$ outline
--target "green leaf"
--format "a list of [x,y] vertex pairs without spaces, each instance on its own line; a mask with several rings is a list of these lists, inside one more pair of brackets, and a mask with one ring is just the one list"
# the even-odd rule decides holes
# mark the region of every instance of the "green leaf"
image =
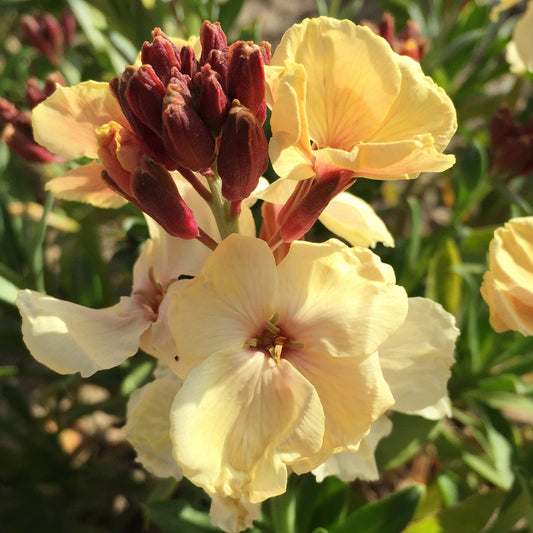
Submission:
[[166,533],[176,533],[181,531],[189,533],[206,533],[220,531],[219,529],[212,525],[208,515],[199,511],[182,501],[170,500],[165,500],[152,503],[148,505],[148,510],[152,521]]
[[16,297],[19,291],[18,287],[0,275],[0,300],[1,300],[9,304],[14,305]]
[[387,498],[376,503],[363,506],[350,515],[344,523],[338,527],[330,529],[330,533],[400,533],[407,526],[414,514],[420,499],[425,492],[425,487],[420,484],[415,484],[394,494]]
[[482,494],[478,494],[455,506],[445,509],[434,515],[419,521],[409,526],[403,533],[466,533],[481,532],[483,528],[498,506],[503,498],[503,493],[495,490]]

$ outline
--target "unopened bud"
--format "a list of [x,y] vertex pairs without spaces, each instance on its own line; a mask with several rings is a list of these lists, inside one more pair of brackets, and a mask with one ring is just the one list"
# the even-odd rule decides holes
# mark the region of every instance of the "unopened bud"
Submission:
[[131,109],[138,119],[156,133],[160,135],[162,122],[162,111],[163,99],[166,93],[166,88],[157,75],[151,65],[141,65],[135,72],[129,80],[125,92],[125,97]]
[[61,74],[62,73],[56,72],[49,74],[45,79],[43,88],[40,87],[39,81],[36,77],[32,77],[27,80],[25,91],[26,102],[29,108],[32,109],[51,95],[56,89],[56,84],[58,83],[63,86],[66,86],[66,82]]
[[157,75],[165,86],[169,83],[172,69],[175,68],[180,69],[181,65],[180,51],[177,47],[161,29],[157,28],[152,33],[153,43],[145,42],[142,47],[141,58],[142,63],[151,65]]
[[70,46],[76,31],[76,20],[73,13],[70,9],[65,9],[61,12],[60,19],[60,23],[63,31],[64,41],[66,46]]
[[181,66],[180,71],[184,74],[188,75],[192,79],[198,70],[198,62],[195,55],[194,51],[190,46],[185,46],[181,48],[180,53]]
[[391,44],[395,38],[395,20],[392,14],[387,12],[383,13],[379,28],[379,34],[386,40]]
[[135,197],[142,210],[155,220],[171,235],[185,239],[195,239],[199,234],[198,226],[191,211],[180,196],[175,183],[168,171],[162,166],[149,157],[142,156],[139,167],[132,173],[132,189]]
[[222,194],[230,201],[239,201],[248,197],[257,186],[259,178],[268,166],[268,143],[261,125],[254,115],[245,107],[234,101],[223,127],[217,162],[217,168],[222,181]]
[[204,170],[210,167],[215,158],[215,140],[207,127],[191,105],[187,104],[180,92],[178,87],[171,84],[168,88],[164,101],[163,122],[163,141],[168,154],[177,164],[194,171]]
[[200,116],[215,137],[219,136],[223,121],[226,116],[228,108],[228,99],[220,82],[220,78],[219,74],[212,70],[208,64],[201,68],[201,83],[199,100],[198,105],[198,112]]
[[212,50],[209,54],[206,63],[210,66],[212,70],[218,73],[220,77],[220,84],[225,90],[227,86],[227,79],[229,64],[229,52],[228,48],[223,50]]
[[212,23],[208,21],[204,21],[200,30],[200,41],[202,49],[200,64],[203,65],[205,64],[209,55],[212,50],[224,50],[227,46],[227,41],[226,36],[221,27],[219,22]]
[[264,62],[265,52],[258,46],[252,43],[248,43],[239,41],[230,46],[229,64],[227,84],[228,96],[232,99],[237,99],[253,113],[262,125],[266,117]]
[[8,101],[0,97],[0,121],[3,123],[10,123],[14,121],[19,114],[19,112],[15,105]]
[[20,22],[22,31],[29,44],[33,46],[46,57],[52,64],[57,64],[59,58],[63,53],[63,31],[58,21],[51,14],[39,12],[32,16],[26,15],[22,17]]

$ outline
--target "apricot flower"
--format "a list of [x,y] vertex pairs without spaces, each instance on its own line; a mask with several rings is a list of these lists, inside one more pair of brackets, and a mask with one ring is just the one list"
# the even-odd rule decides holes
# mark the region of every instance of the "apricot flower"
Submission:
[[272,58],[271,67],[265,67],[268,87],[267,102],[272,109],[270,155],[274,169],[281,177],[299,180],[346,172],[349,176],[391,180],[413,178],[423,171],[443,171],[454,164],[454,156],[442,154],[456,130],[456,113],[451,101],[443,90],[424,74],[416,61],[393,52],[388,44],[366,27],[358,26],[350,21],[321,17],[307,20],[293,26],[285,33]]
[[481,289],[482,296],[489,306],[491,326],[498,332],[511,330],[519,332],[526,336],[533,336],[533,216],[510,219],[503,227],[497,229],[489,246],[489,270],[485,273]]
[[272,252],[264,241],[235,234],[225,239],[206,261],[200,274],[177,292],[169,310],[168,319],[180,358],[174,370],[184,381],[171,409],[171,436],[174,456],[187,478],[210,493],[256,503],[286,491],[287,466],[297,473],[307,472],[321,464],[335,451],[356,450],[372,424],[393,402],[390,389],[383,377],[376,350],[404,321],[407,310],[407,298],[404,289],[395,285],[393,270],[367,249],[347,247],[334,239],[322,244],[295,242],[286,257],[276,266]]

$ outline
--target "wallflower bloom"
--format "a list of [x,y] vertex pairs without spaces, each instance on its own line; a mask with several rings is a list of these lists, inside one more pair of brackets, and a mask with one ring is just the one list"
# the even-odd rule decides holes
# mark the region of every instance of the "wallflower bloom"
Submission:
[[299,180],[344,171],[351,175],[379,179],[396,179],[415,178],[422,171],[443,171],[454,164],[454,156],[442,154],[456,130],[456,114],[452,103],[444,91],[422,72],[419,64],[410,58],[395,54],[387,43],[368,28],[354,25],[351,21],[321,17],[306,20],[291,27],[284,35],[272,58],[271,67],[266,67],[268,88],[267,100],[272,109],[270,155],[274,169],[281,177]]
[[393,270],[367,249],[350,249],[334,239],[322,244],[295,242],[282,262],[276,266],[272,252],[264,241],[239,235],[229,235],[207,260],[200,274],[176,294],[167,317],[177,346],[179,361],[174,370],[184,381],[171,409],[171,436],[174,456],[187,478],[210,493],[256,503],[286,491],[287,466],[297,473],[307,472],[322,463],[335,451],[356,449],[374,421],[393,403],[390,389],[383,377],[376,350],[403,323],[407,310],[407,297],[403,289],[395,285]]
[[533,216],[510,219],[503,227],[497,229],[489,246],[489,270],[485,273],[481,289],[482,296],[489,306],[491,326],[498,332],[510,330],[517,331],[526,336],[533,335]]
[[533,41],[531,38],[531,33],[533,30],[533,2],[529,1],[526,11],[517,23],[513,32],[513,37],[511,42],[507,45],[506,54],[506,59],[510,64],[512,73],[521,74],[528,71],[533,73]]
[[[99,370],[112,368],[135,354],[140,346],[145,351],[172,364],[176,349],[166,322],[166,316],[169,300],[169,293],[179,288],[186,281],[177,279],[182,275],[195,275],[200,269],[210,250],[196,240],[184,240],[169,235],[159,226],[148,218],[148,224],[151,238],[147,241],[134,267],[131,296],[122,297],[119,303],[109,308],[95,310],[70,302],[64,301],[27,289],[20,292],[17,298],[17,303],[23,319],[22,330],[25,342],[35,359],[61,374],[80,372],[84,378]],[[187,201],[197,208],[201,221],[216,235],[216,226],[210,211],[189,184],[183,183]]]

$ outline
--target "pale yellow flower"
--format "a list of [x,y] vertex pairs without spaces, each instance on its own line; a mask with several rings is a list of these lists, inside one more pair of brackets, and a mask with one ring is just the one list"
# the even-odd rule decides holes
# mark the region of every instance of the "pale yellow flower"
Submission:
[[533,216],[510,219],[503,227],[497,229],[489,246],[489,270],[485,273],[481,289],[482,296],[489,306],[491,326],[498,332],[510,330],[517,331],[526,336],[533,335]]
[[265,68],[268,86],[267,97],[272,110],[270,154],[274,170],[283,178],[301,180],[315,176],[322,177],[344,171],[352,176],[380,179],[396,179],[415,178],[422,171],[443,171],[454,164],[454,156],[442,154],[457,128],[455,108],[446,93],[421,71],[420,65],[411,58],[394,53],[385,40],[375,35],[369,28],[358,26],[349,21],[321,17],[306,20],[291,27],[284,35],[272,58],[271,67]]
[[[25,342],[35,359],[61,374],[80,372],[84,378],[99,370],[115,367],[135,354],[140,346],[144,351],[173,364],[176,349],[166,321],[169,293],[178,289],[185,281],[177,279],[182,275],[191,276],[199,271],[210,250],[197,240],[185,240],[171,236],[158,225],[147,217],[150,236],[134,266],[132,291],[130,296],[121,297],[120,303],[105,309],[92,309],[70,302],[60,300],[28,289],[20,291],[16,302],[22,316],[22,330]],[[207,206],[189,184],[184,182],[182,186],[185,199],[195,208],[200,220],[213,234],[217,235],[215,221]]]
[[526,11],[517,23],[513,32],[513,37],[511,42],[507,45],[506,52],[506,58],[511,67],[511,71],[516,74],[522,74],[525,72],[533,72],[533,40],[531,36],[533,31],[533,2],[529,1]]
[[493,7],[490,14],[491,21],[496,21],[501,13],[506,10],[512,7],[523,0],[500,0],[498,4]]
[[207,260],[200,274],[177,292],[169,310],[168,319],[177,346],[179,361],[175,369],[184,382],[174,401],[171,414],[171,433],[175,457],[186,477],[210,493],[256,503],[286,491],[287,467],[298,473],[311,471],[336,451],[356,449],[374,421],[393,403],[390,389],[384,380],[376,351],[403,322],[407,311],[407,298],[404,290],[396,285],[392,269],[366,248],[349,248],[334,239],[322,244],[296,242],[278,266],[265,241],[237,235],[226,238]]

